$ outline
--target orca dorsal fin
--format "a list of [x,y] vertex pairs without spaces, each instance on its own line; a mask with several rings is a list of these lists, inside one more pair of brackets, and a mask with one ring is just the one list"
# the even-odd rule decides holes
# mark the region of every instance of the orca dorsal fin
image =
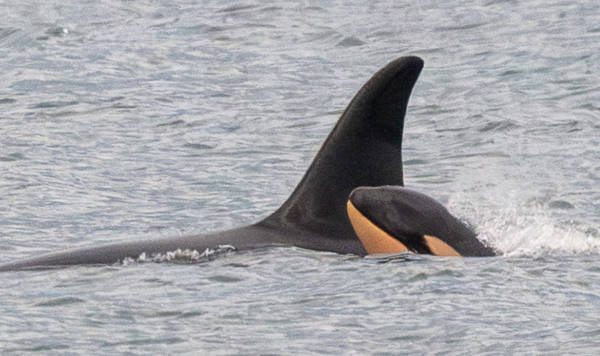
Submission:
[[350,103],[317,154],[303,178],[287,201],[275,212],[258,224],[275,226],[290,225],[322,235],[326,235],[337,240],[357,239],[346,212],[346,202],[351,191],[360,186],[403,185],[403,171],[401,151],[404,119],[411,92],[423,67],[422,59],[412,56],[396,59],[378,71],[359,91]]

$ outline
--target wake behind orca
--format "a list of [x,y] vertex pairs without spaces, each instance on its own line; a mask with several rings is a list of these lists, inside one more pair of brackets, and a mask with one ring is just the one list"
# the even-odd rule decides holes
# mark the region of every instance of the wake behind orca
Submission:
[[[357,203],[358,213],[351,209],[348,200],[352,192],[359,187],[403,186],[402,141],[405,115],[411,92],[423,67],[423,62],[419,57],[409,56],[396,59],[381,69],[359,90],[342,115],[293,193],[281,207],[265,219],[252,225],[225,231],[198,235],[116,243],[68,250],[1,264],[0,271],[86,264],[112,264],[128,258],[136,259],[141,255],[163,254],[177,249],[202,251],[222,245],[233,245],[237,250],[271,246],[295,246],[308,249],[364,256],[370,253],[387,253],[405,250],[418,253],[470,256],[493,256],[496,251],[477,240],[472,233],[459,229],[449,235],[445,233],[445,223],[453,218],[446,210],[438,209],[436,214],[429,214],[433,199],[398,191],[393,195],[400,199],[418,197],[405,206],[417,212],[411,215],[401,209],[394,209],[395,215],[363,212],[372,205]],[[388,238],[398,242],[393,249],[373,247]],[[395,218],[402,222],[402,229],[393,228]],[[369,231],[377,231],[376,237],[369,240]],[[374,195],[379,196],[386,191],[375,190]],[[353,196],[369,194],[367,190]]]

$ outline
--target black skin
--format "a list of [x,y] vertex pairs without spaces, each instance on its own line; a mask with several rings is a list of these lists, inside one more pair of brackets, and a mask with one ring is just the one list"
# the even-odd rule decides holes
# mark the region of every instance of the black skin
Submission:
[[309,249],[347,254],[366,255],[366,251],[353,229],[346,212],[346,202],[353,189],[363,186],[403,185],[402,140],[405,115],[411,92],[423,67],[423,62],[419,57],[410,56],[396,59],[381,69],[363,86],[350,103],[318,153],[301,181],[287,201],[274,213],[256,224],[225,231],[196,235],[140,241],[129,241],[78,248],[0,264],[0,271],[47,268],[86,264],[112,264],[127,258],[137,258],[143,253],[149,255],[182,249],[202,251],[222,245],[233,245],[238,250],[270,246],[296,246]]
[[424,254],[432,254],[422,235],[435,236],[453,248],[463,256],[494,256],[498,254],[496,250],[486,245],[477,238],[475,233],[465,224],[452,215],[447,209],[434,199],[423,194],[398,186],[383,186],[379,187],[359,187],[352,192],[349,198],[356,209],[364,215],[367,219],[414,252]]

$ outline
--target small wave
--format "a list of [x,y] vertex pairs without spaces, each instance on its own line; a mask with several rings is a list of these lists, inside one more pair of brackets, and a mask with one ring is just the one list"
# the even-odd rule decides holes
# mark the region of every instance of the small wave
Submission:
[[530,256],[537,257],[545,255],[568,254],[600,254],[600,240],[588,229],[583,229],[573,224],[566,224],[554,221],[549,216],[527,214],[517,209],[512,209],[500,213],[493,217],[487,219],[479,228],[480,233],[479,237],[501,251],[507,256]]
[[347,47],[345,48],[352,47],[357,47],[365,45],[365,42],[364,42],[356,37],[352,36],[345,38],[336,45],[336,46],[341,47]]
[[167,262],[184,264],[204,262],[214,260],[222,255],[237,250],[233,245],[219,245],[218,248],[208,248],[201,253],[196,250],[185,249],[185,250],[178,249],[174,251],[170,251],[165,253],[155,253],[149,255],[145,253],[140,254],[137,258],[126,258],[119,264],[126,266],[131,264],[148,262],[161,263]]

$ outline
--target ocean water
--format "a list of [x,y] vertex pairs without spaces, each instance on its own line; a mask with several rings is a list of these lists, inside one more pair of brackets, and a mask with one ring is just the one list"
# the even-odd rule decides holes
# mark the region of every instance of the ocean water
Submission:
[[501,257],[461,259],[406,255],[363,258],[289,248],[224,253],[204,263],[137,263],[0,274],[0,353],[4,355],[276,355],[401,355],[429,354],[452,355],[575,354],[596,355],[600,350],[600,109],[600,5],[593,2],[563,1],[302,1],[20,1],[0,2],[0,229],[0,263],[48,251],[109,242],[183,235],[229,228],[256,222],[278,207],[292,191],[349,100],[376,70],[400,55],[419,55],[426,65],[413,92],[404,129],[405,185],[439,199],[456,215],[469,221],[484,239],[504,252]]

